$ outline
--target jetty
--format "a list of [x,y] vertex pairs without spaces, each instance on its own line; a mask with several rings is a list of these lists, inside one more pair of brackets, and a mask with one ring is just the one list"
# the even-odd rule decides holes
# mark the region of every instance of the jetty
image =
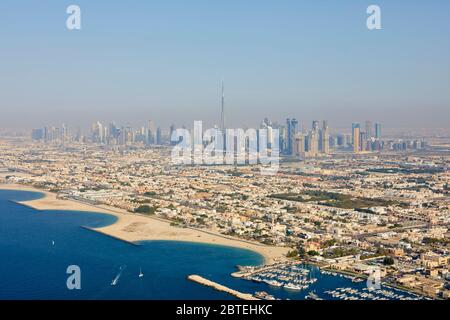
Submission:
[[93,228],[85,226],[79,226],[83,229],[97,233],[101,234],[108,237],[134,246],[141,246],[139,243],[126,240],[125,239],[108,234],[100,230]]
[[197,275],[191,275],[186,278],[189,280],[197,283],[214,289],[218,291],[227,293],[233,296],[242,300],[261,300],[251,295],[253,294],[242,293],[238,291],[229,288],[214,282]]

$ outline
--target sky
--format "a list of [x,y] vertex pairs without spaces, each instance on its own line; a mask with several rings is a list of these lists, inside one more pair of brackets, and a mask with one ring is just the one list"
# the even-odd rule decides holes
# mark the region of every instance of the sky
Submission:
[[[256,127],[265,117],[278,122],[294,117],[307,127],[313,119],[327,119],[332,127],[350,127],[352,122],[365,120],[380,121],[385,127],[428,128],[449,128],[450,118],[450,1],[446,0],[341,0],[130,0],[126,1],[112,0],[1,0],[0,8],[0,128],[29,128],[49,125],[88,126],[94,121],[115,122],[140,127],[151,119],[158,125],[167,126],[171,124],[192,126],[193,120],[203,120],[207,126],[218,123],[220,118],[221,80],[225,82],[227,127]],[[81,30],[66,29],[67,8],[71,3],[81,7]],[[367,7],[373,4],[380,6],[382,30],[367,30]]]

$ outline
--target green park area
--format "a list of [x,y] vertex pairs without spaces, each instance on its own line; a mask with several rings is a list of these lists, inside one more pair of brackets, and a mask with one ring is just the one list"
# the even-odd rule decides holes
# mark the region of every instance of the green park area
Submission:
[[382,199],[375,199],[360,197],[355,197],[343,194],[324,191],[312,190],[306,190],[301,193],[291,193],[275,194],[270,196],[271,198],[306,203],[316,203],[321,205],[345,209],[361,209],[380,206],[385,206],[400,205],[400,202]]

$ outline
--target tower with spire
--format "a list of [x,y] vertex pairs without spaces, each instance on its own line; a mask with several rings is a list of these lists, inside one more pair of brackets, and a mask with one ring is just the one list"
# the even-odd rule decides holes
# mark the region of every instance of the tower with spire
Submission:
[[223,134],[225,131],[225,101],[224,86],[224,82],[222,79],[222,84],[221,91],[222,89],[221,104],[221,117],[220,128]]

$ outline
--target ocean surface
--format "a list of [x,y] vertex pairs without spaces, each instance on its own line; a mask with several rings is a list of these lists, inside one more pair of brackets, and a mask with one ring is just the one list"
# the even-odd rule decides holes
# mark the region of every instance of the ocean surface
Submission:
[[[236,270],[236,265],[261,265],[264,259],[258,254],[247,250],[213,245],[162,241],[141,242],[138,247],[83,228],[82,227],[100,227],[115,223],[116,217],[104,214],[68,211],[38,211],[14,202],[41,198],[42,194],[22,191],[0,191],[0,299],[184,299],[190,300],[203,299],[233,299],[233,297],[187,280],[187,275],[196,274],[244,293],[254,293],[258,291],[266,291],[281,299],[303,299],[309,291],[314,290],[319,296],[323,296],[323,292],[338,287],[364,287],[365,283],[352,283],[349,279],[321,274],[317,271],[315,277],[319,279],[309,290],[300,292],[294,292],[260,283],[234,278],[229,275]],[[68,290],[66,283],[69,276],[66,272],[69,265],[78,265],[81,270],[81,290]],[[112,286],[111,282],[118,277],[116,286]],[[139,278],[140,269],[145,276]]]

